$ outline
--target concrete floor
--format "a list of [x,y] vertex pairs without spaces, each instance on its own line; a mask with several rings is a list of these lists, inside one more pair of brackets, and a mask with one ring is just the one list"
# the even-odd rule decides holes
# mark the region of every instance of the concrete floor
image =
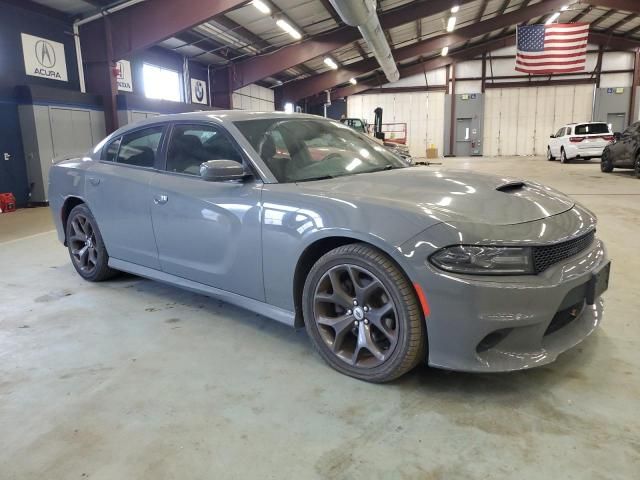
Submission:
[[64,248],[58,244],[46,209],[25,210],[0,216],[0,479],[161,479],[338,478],[466,479],[475,478],[566,479],[640,479],[640,297],[637,293],[640,264],[637,241],[640,237],[640,182],[628,172],[601,174],[597,162],[563,165],[539,158],[477,159],[445,159],[444,165],[507,174],[541,181],[569,193],[599,215],[599,235],[605,240],[614,263],[603,328],[550,366],[513,374],[477,375],[454,373],[421,367],[391,385],[370,385],[335,373],[314,354],[303,331],[299,332],[218,301],[131,276],[100,284],[85,283],[73,271]]

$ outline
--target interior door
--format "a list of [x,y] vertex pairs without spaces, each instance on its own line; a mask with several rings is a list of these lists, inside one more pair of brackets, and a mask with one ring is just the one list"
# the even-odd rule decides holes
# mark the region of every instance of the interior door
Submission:
[[607,124],[609,124],[612,132],[621,132],[624,130],[625,114],[623,113],[608,113],[607,116]]
[[455,156],[471,156],[471,118],[458,118],[456,124],[456,145]]
[[200,164],[205,161],[219,159],[233,160],[243,163],[243,157],[230,137],[222,128],[208,124],[178,123],[173,126],[168,145],[166,157],[166,170],[154,177],[151,184],[154,200],[152,207],[152,218],[162,271],[187,279],[259,300],[264,302],[261,237],[261,203],[262,182],[254,179],[243,181],[204,181],[199,175]]
[[155,169],[158,152],[165,126],[161,125],[136,130],[110,142],[103,151],[102,159],[90,168],[87,174],[85,190],[89,206],[98,224],[108,252],[111,257],[155,269],[160,269],[158,254],[151,218],[152,197],[149,186],[150,179],[157,174]]

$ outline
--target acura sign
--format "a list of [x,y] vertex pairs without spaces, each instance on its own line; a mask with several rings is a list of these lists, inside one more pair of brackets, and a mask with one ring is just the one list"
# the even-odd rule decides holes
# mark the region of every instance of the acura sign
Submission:
[[68,81],[64,45],[61,43],[23,33],[21,34],[25,69],[25,73],[28,75],[62,81]]

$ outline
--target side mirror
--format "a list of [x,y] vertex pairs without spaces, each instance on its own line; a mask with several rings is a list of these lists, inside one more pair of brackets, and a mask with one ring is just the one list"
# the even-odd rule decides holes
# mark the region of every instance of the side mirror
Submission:
[[555,138],[555,136],[556,135],[552,134],[548,137],[551,138]]
[[200,164],[200,176],[206,181],[216,181],[239,180],[243,179],[246,175],[243,166],[236,161],[230,160],[210,160]]
[[619,141],[621,137],[621,132],[614,132],[613,136],[614,136],[615,141]]

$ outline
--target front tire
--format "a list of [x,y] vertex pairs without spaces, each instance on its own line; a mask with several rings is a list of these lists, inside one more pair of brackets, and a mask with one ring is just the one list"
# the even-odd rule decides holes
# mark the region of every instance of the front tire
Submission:
[[97,223],[90,210],[85,204],[79,204],[71,210],[67,220],[66,231],[67,246],[72,263],[78,274],[87,281],[98,282],[114,277],[118,272],[112,269],[108,265],[109,258],[100,232]]
[[610,154],[608,150],[605,150],[602,155],[601,159],[600,168],[601,166],[601,171],[605,173],[609,173],[613,171],[613,164],[610,158]]
[[547,150],[547,154],[546,156],[548,161],[554,161],[555,159],[556,158],[552,155],[550,147],[548,147]]
[[569,163],[569,159],[567,158],[566,153],[563,147],[561,150],[561,152],[560,159],[561,163],[566,164],[564,163]]
[[342,373],[359,379],[378,383],[390,381],[406,373],[426,358],[427,337],[425,324],[420,306],[412,285],[401,270],[382,252],[365,244],[357,243],[339,247],[322,256],[312,268],[306,279],[303,294],[303,311],[306,329],[317,351],[330,366]]
[[640,156],[638,156],[635,161],[634,166],[634,173],[636,178],[640,179]]

